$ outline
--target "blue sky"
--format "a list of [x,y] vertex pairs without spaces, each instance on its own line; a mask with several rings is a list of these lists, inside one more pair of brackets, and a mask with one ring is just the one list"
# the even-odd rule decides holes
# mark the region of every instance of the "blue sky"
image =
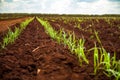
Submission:
[[120,0],[0,0],[0,13],[47,13],[64,14],[120,14]]

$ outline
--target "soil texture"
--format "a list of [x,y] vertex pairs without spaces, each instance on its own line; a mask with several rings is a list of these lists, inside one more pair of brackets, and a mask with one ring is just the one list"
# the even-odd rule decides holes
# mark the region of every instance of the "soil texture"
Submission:
[[[16,43],[7,46],[6,49],[0,51],[0,79],[3,80],[84,80],[88,79],[90,80],[92,79],[90,75],[88,74],[92,72],[92,70],[91,69],[87,69],[88,66],[84,66],[80,67],[77,58],[73,55],[72,55],[68,49],[64,46],[60,44],[59,44],[53,40],[45,33],[44,29],[36,19],[34,19],[27,27],[22,33],[19,37],[15,42]],[[87,70],[88,72],[85,71]]]

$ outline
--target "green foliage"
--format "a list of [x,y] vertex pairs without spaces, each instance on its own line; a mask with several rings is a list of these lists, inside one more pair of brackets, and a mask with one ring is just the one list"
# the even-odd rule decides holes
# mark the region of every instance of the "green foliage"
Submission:
[[111,68],[104,70],[107,72],[103,72],[109,77],[110,77],[114,76],[116,80],[119,80],[120,78],[120,60],[117,61],[116,59],[115,52],[114,55],[111,59]]
[[[104,74],[108,76],[109,77],[110,77],[114,76],[116,80],[119,80],[120,78],[120,59],[118,62],[116,59],[116,53],[114,53],[114,57],[113,55],[111,58],[110,53],[107,52],[103,47],[101,43],[100,39],[98,35],[99,34],[95,32],[96,37],[98,41],[101,45],[101,48],[97,48],[96,43],[95,46],[93,49],[94,49],[94,74],[96,75],[99,70],[102,70]],[[99,53],[100,51],[100,55]]]
[[[98,32],[94,30],[95,36],[97,40],[100,45],[100,47],[97,47],[96,43],[95,42],[95,47],[89,50],[93,50],[94,52],[93,59],[94,57],[94,74],[96,75],[99,71],[103,71],[103,73],[109,77],[110,77],[114,76],[116,80],[119,80],[120,78],[120,60],[118,61],[116,60],[116,56],[115,52],[113,57],[109,55],[111,54],[110,53],[106,51],[102,45],[101,41],[98,35]],[[65,29],[60,29],[60,31],[58,31],[58,32],[54,30],[50,24],[48,22],[41,19],[37,18],[40,23],[44,26],[47,33],[54,39],[58,41],[58,43],[62,43],[69,48],[69,50],[77,56],[81,66],[82,66],[83,61],[84,62],[88,64],[89,62],[84,52],[85,51],[84,48],[85,50],[84,45],[85,41],[86,40],[82,39],[77,40],[74,33],[68,32],[68,34],[63,30]]]
[[102,45],[102,44],[100,39],[98,35],[98,33],[95,29],[94,32],[97,40],[100,44],[101,47]]
[[[120,78],[120,70],[118,71],[113,70],[111,69],[107,69],[106,71],[110,74],[105,74],[109,77],[114,76],[115,78],[115,80],[119,80]],[[120,65],[119,64],[119,66],[120,66]]]
[[24,28],[25,30],[25,27],[34,19],[32,18],[28,20],[26,20],[26,21],[21,23],[20,25],[21,26],[17,28],[16,26],[14,31],[13,31],[10,29],[9,29],[7,34],[6,35],[3,39],[3,41],[2,46],[1,44],[2,49],[6,47],[8,44],[12,44],[18,37],[23,30]]
[[96,47],[96,43],[95,45],[94,50],[94,74],[96,74],[98,66],[99,66],[99,61],[98,48]]
[[85,40],[84,39],[80,39],[79,42],[76,47],[75,52],[77,55],[79,59],[80,63],[80,65],[82,65],[82,61],[84,61],[88,64],[89,63],[84,52],[84,46]]
[[109,63],[111,62],[110,59],[110,53],[106,53],[108,52],[103,48],[101,48],[100,51],[101,52],[100,63],[103,64],[105,69],[110,69],[111,64]]
[[70,31],[68,34],[62,29],[61,28],[59,32],[55,31],[52,27],[48,22],[43,20],[39,18],[37,18],[39,22],[43,25],[46,31],[52,38],[56,40],[60,43],[62,43],[66,46],[68,46],[68,47],[72,53],[76,53],[75,54],[78,58],[81,66],[83,62],[86,62],[88,65],[89,62],[86,57],[85,53],[84,52],[84,46],[85,40],[84,39],[76,40],[75,35],[74,33],[70,33]]

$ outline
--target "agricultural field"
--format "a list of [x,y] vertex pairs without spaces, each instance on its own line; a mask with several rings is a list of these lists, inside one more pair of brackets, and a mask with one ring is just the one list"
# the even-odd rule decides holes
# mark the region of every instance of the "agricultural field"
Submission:
[[[60,16],[56,15],[58,16],[38,16],[26,18],[23,20],[19,22],[15,23],[10,23],[14,25],[7,25],[10,27],[3,30],[1,29],[4,27],[0,27],[0,80],[120,80],[120,17],[118,17],[114,16],[110,17],[105,16],[101,17],[93,16],[95,17],[88,16],[90,17],[84,16],[86,17],[78,16]],[[3,23],[1,19],[0,24],[0,25]],[[6,20],[6,25],[8,24]]]

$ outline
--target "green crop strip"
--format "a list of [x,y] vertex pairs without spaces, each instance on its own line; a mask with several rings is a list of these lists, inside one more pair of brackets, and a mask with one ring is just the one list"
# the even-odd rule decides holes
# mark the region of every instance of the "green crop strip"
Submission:
[[[94,60],[93,64],[94,62],[94,75],[98,75],[96,74],[100,71],[101,73],[101,71],[106,75],[109,77],[113,77],[114,75],[115,79],[115,80],[119,80],[120,78],[120,60],[116,60],[116,53],[114,53],[114,56],[110,56],[110,53],[106,51],[104,47],[103,47],[100,39],[98,35],[98,32],[94,30],[95,36],[100,46],[98,48],[95,42],[95,47],[90,49],[91,50],[87,50],[89,51],[93,50],[94,55],[93,56]],[[76,40],[75,35],[76,34],[69,32],[68,34],[63,30],[65,29],[60,29],[60,31],[58,31],[58,32],[54,30],[50,24],[46,21],[43,20],[39,18],[37,18],[39,22],[43,25],[46,31],[46,33],[47,33],[54,39],[58,41],[58,43],[62,43],[66,46],[68,46],[69,50],[77,56],[81,66],[82,66],[83,61],[87,63],[88,64],[89,62],[84,52],[84,45],[85,41],[84,39]]]
[[116,58],[116,53],[114,53],[114,57],[113,55],[111,58],[110,53],[107,52],[102,45],[101,41],[98,35],[98,32],[95,31],[95,35],[97,39],[97,40],[101,47],[98,48],[96,45],[96,44],[95,42],[95,47],[89,50],[94,50],[94,75],[96,75],[99,70],[102,70],[104,74],[108,76],[109,77],[110,77],[114,76],[115,78],[115,80],[119,80],[120,78],[120,60],[117,61]]
[[[110,77],[114,76],[116,80],[119,80],[120,78],[120,60],[117,61],[116,58],[116,53],[114,53],[114,57],[113,55],[111,58],[110,53],[107,52],[103,47],[101,48],[97,48],[95,43],[94,52],[94,74],[96,75],[99,70],[102,70],[104,74],[108,76],[109,77]],[[100,51],[100,55],[99,53]]]
[[33,19],[32,17],[31,19],[29,19],[25,21],[20,24],[20,27],[17,28],[16,26],[14,31],[13,31],[10,29],[9,29],[7,34],[6,35],[3,39],[3,41],[1,45],[1,47],[2,49],[6,47],[8,44],[12,44],[18,37],[20,34],[26,27]]
[[57,43],[62,43],[66,46],[68,46],[69,50],[77,56],[79,60],[81,66],[83,62],[86,62],[88,64],[89,63],[88,59],[87,59],[85,54],[84,51],[84,46],[85,40],[83,39],[78,40],[75,38],[75,34],[73,33],[67,33],[69,34],[65,33],[64,29],[60,29],[60,31],[59,32],[55,31],[52,27],[48,22],[43,20],[39,18],[36,19],[44,26],[46,33],[50,35],[51,38],[56,40],[59,42]]

